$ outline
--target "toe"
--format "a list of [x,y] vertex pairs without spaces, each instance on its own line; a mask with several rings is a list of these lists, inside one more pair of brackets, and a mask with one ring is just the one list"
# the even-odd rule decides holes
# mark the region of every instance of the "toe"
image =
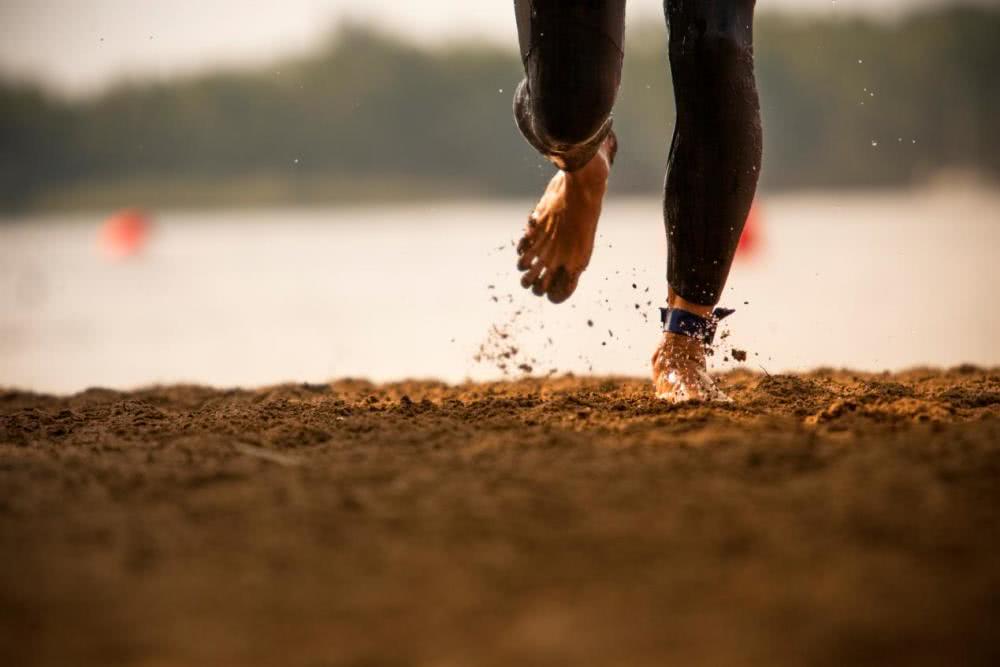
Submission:
[[534,244],[534,237],[530,234],[526,234],[520,238],[522,239],[517,242],[517,254],[522,255],[530,250],[532,245]]
[[544,271],[532,282],[531,289],[536,296],[542,296],[545,292],[546,287],[549,282],[549,278],[552,274],[552,271]]
[[536,238],[539,225],[537,220],[533,215],[528,218],[527,226],[524,234],[518,243],[517,248],[517,252],[519,255],[524,253],[532,247]]
[[537,261],[527,269],[521,279],[521,285],[525,288],[529,288],[539,276],[544,267],[544,263],[540,261]]
[[517,269],[520,271],[526,271],[531,267],[533,260],[537,259],[537,254],[531,250],[529,250],[520,256],[517,263]]
[[518,255],[522,255],[530,249],[532,245],[532,238],[526,233],[518,242],[516,250]]
[[571,274],[565,267],[561,266],[554,272],[548,291],[548,299],[553,303],[557,304],[563,302],[571,296],[577,285],[579,278],[579,274]]
[[518,269],[523,271],[527,269],[533,259],[538,257],[541,262],[547,266],[552,266],[555,262],[552,256],[556,243],[555,235],[536,233],[530,240],[530,242],[526,247],[518,263]]
[[551,270],[546,270],[545,273],[537,280],[541,281],[539,286],[540,292],[535,292],[540,296],[549,291],[555,272]]
[[555,256],[556,240],[554,235],[548,234],[536,242],[532,250],[547,266],[554,266],[557,262]]

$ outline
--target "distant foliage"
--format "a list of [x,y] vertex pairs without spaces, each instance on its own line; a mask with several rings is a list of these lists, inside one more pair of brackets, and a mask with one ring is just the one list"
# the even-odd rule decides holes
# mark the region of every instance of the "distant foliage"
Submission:
[[[509,196],[534,194],[551,170],[519,137],[511,119],[511,96],[522,73],[515,52],[473,43],[423,49],[365,29],[350,26],[337,32],[319,54],[253,71],[218,73],[160,83],[128,83],[86,100],[64,100],[28,84],[0,83],[0,207],[9,210],[34,206],[104,204],[97,192],[127,204],[226,203],[377,199],[435,195]],[[1000,139],[995,127],[1000,114],[1000,9],[953,9],[912,15],[896,23],[851,19],[804,20],[765,14],[756,23],[756,59],[766,133],[764,184],[771,189],[897,185],[918,182],[944,169],[968,170],[995,180],[1000,174]],[[663,28],[655,24],[629,34],[624,81],[615,116],[622,147],[614,187],[617,192],[658,192],[674,119]]]

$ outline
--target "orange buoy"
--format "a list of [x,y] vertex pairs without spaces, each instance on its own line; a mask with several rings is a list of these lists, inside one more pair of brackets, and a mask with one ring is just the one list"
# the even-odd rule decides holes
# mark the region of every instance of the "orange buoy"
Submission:
[[763,243],[762,222],[762,216],[760,212],[760,207],[755,199],[750,210],[744,228],[737,246],[736,255],[738,259],[746,260],[754,258],[759,252]]
[[149,216],[141,210],[135,209],[125,209],[111,216],[104,222],[100,230],[99,241],[102,251],[110,258],[120,259],[134,256],[140,253],[148,241],[152,224]]

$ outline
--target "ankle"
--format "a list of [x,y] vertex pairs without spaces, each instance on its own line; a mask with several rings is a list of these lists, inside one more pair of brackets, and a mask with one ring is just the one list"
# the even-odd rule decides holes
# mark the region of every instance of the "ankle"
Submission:
[[603,194],[606,189],[608,177],[610,173],[610,169],[606,157],[599,152],[583,167],[575,171],[569,172],[565,172],[567,180],[579,185],[588,190],[592,190],[599,191]]
[[693,362],[704,365],[706,357],[705,345],[701,339],[682,334],[670,332],[665,332],[661,345],[661,349],[666,361],[674,363]]
[[692,313],[701,317],[709,317],[713,311],[714,305],[709,305],[697,304],[686,300],[675,292],[672,288],[669,288],[668,297],[668,305],[670,308],[682,310]]

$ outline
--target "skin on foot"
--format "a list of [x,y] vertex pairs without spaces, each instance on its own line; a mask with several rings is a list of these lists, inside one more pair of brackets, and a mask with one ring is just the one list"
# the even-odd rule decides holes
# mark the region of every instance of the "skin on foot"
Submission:
[[[702,339],[680,334],[664,332],[663,337],[652,358],[652,374],[656,398],[676,403],[695,401],[731,402],[730,398],[720,390],[707,371],[706,346]],[[690,312],[702,317],[710,317],[713,307],[709,305],[695,304],[684,299],[669,287],[668,306]]]
[[652,358],[652,372],[655,394],[658,399],[676,403],[696,401],[731,402],[730,398],[720,390],[707,371],[705,345],[702,340],[685,335],[665,332],[661,341]]
[[617,144],[616,137],[611,133],[593,158],[581,169],[571,172],[559,171],[551,180],[542,197],[529,217],[527,228],[517,247],[519,258],[517,269],[522,272],[521,285],[538,296],[545,295],[553,303],[562,303],[574,292],[580,276],[588,265],[593,251],[597,225]]

